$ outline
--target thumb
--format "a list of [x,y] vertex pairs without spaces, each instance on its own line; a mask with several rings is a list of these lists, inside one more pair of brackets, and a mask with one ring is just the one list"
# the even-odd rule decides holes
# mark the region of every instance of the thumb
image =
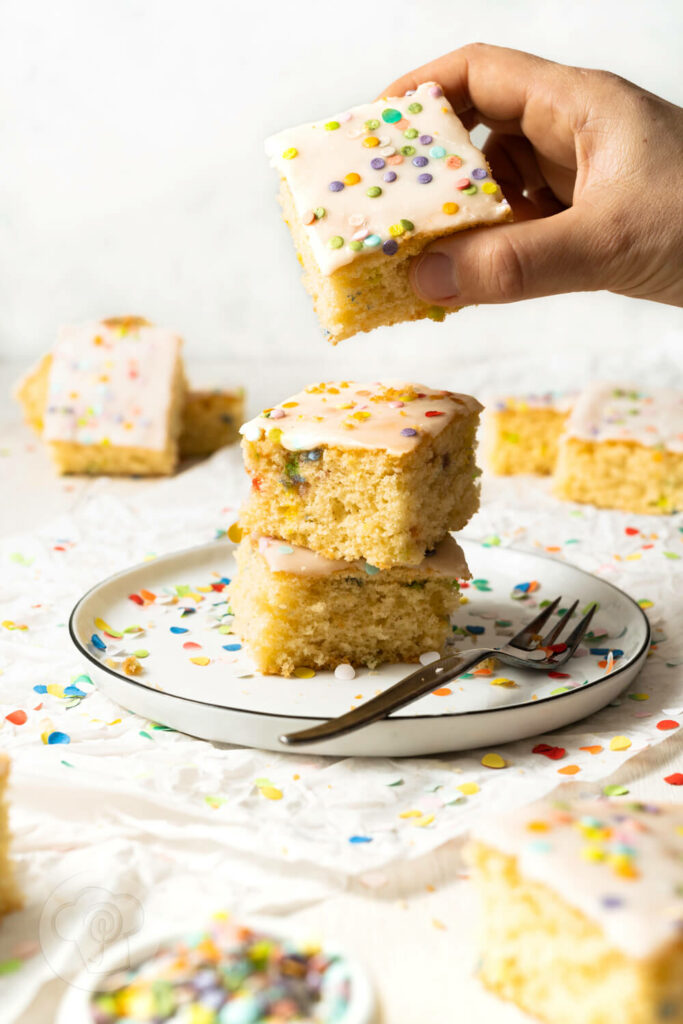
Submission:
[[599,289],[607,275],[604,261],[600,258],[599,247],[592,242],[586,224],[586,218],[572,208],[549,217],[488,229],[462,231],[436,241],[415,259],[411,268],[411,283],[418,296],[429,303],[447,306],[460,306],[482,303],[502,303],[566,292]]

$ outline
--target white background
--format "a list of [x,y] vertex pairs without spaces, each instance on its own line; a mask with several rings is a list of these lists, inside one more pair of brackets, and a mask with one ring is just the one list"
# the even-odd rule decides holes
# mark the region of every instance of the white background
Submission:
[[[275,198],[276,178],[263,155],[262,140],[270,132],[371,98],[400,73],[456,46],[478,39],[523,48],[560,61],[612,69],[673,100],[683,101],[679,56],[683,8],[673,0],[562,0],[486,0],[457,4],[450,0],[236,2],[229,0],[1,0],[0,13],[0,356],[23,362],[50,346],[59,322],[127,312],[140,313],[183,332],[190,360],[230,360],[238,377],[261,399],[266,374],[279,365],[278,381],[288,388],[327,375],[374,376],[382,371],[435,383],[537,389],[575,384],[594,373],[662,379],[680,359],[678,310],[604,294],[572,295],[502,307],[469,309],[439,326],[426,321],[358,336],[334,350],[322,341]],[[647,204],[666,194],[667,167],[643,200]]]

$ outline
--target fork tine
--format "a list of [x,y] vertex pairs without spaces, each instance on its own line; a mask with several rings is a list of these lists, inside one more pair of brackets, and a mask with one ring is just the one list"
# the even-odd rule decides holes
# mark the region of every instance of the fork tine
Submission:
[[560,604],[562,598],[559,596],[545,608],[529,623],[525,626],[508,642],[508,646],[517,647],[521,649],[529,649],[529,643],[534,637],[538,635],[541,629]]
[[561,632],[564,630],[565,626],[570,620],[578,605],[578,600],[576,600],[555,625],[542,639],[539,646],[544,647],[550,647],[558,638]]
[[567,659],[572,656],[587,631],[593,617],[597,609],[597,604],[593,604],[587,613],[578,623],[566,641],[567,650],[563,657]]

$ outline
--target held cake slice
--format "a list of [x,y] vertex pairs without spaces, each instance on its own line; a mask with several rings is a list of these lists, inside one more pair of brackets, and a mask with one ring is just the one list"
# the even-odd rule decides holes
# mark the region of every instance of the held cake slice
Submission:
[[180,338],[168,330],[151,325],[141,317],[118,317],[96,322],[62,327],[55,347],[19,384],[15,392],[29,423],[43,435],[60,473],[151,475],[172,473],[176,466],[182,413],[186,392]]
[[486,987],[549,1024],[683,1024],[683,807],[635,804],[599,799],[550,799],[485,820],[475,831],[467,852],[482,904],[480,978]]
[[531,474],[548,475],[553,473],[557,461],[558,445],[574,400],[574,396],[552,393],[499,397],[487,404],[487,410],[484,418],[485,432],[484,446],[487,463],[493,472],[500,475]]
[[281,176],[280,201],[304,271],[304,280],[325,333],[333,343],[374,327],[427,317],[442,321],[447,310],[426,304],[415,296],[408,281],[409,260],[433,240],[464,229],[511,220],[511,209],[491,175],[485,156],[471,144],[469,135],[436,83],[430,82],[399,98],[384,98],[319,121],[280,132],[267,140],[265,149]]
[[235,615],[234,630],[244,640],[262,673],[290,676],[297,667],[334,668],[343,662],[358,666],[400,661],[416,661],[423,652],[442,648],[449,632],[449,617],[459,604],[458,579],[471,578],[463,553],[452,537],[447,537],[417,566],[381,570],[363,561],[331,560],[309,550],[269,537],[245,536],[237,551],[238,575],[231,587],[230,602]]
[[667,514],[683,509],[683,391],[672,388],[650,389],[596,382],[584,389],[575,403],[560,445],[555,477],[555,491],[558,496],[569,500],[638,513]]
[[368,384],[346,381],[313,385],[242,426],[245,467],[252,478],[251,496],[240,517],[244,529],[259,536],[274,536],[334,559],[364,559],[374,566],[417,565],[448,531],[463,527],[479,507],[479,483],[474,451],[480,404],[469,396],[393,380]]

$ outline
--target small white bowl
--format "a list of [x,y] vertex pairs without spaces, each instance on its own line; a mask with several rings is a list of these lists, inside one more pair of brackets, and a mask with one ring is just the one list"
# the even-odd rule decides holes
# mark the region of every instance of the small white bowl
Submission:
[[[100,987],[103,977],[118,970],[140,965],[147,959],[154,956],[160,947],[181,940],[194,929],[188,928],[176,933],[160,933],[153,937],[149,935],[112,945],[104,954],[101,965],[96,974],[83,969],[73,980],[69,989],[60,1002],[54,1024],[93,1024],[90,1006],[91,997]],[[336,1019],[335,1024],[371,1024],[375,1023],[376,1003],[373,988],[364,968],[336,947],[329,949],[325,946],[326,955],[336,955],[350,984],[351,998],[344,1016]],[[265,933],[280,941],[296,941],[296,936],[283,936],[274,929],[252,921],[239,922],[247,927]]]

